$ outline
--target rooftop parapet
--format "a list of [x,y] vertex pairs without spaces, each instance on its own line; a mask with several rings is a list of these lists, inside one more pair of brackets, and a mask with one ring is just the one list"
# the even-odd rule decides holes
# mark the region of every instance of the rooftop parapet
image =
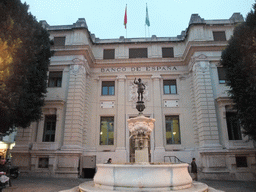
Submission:
[[189,26],[195,24],[208,24],[208,25],[229,24],[235,23],[244,22],[244,20],[243,16],[239,13],[233,13],[233,15],[228,19],[222,19],[210,20],[206,20],[203,18],[202,18],[197,14],[192,14],[189,22]]
[[43,27],[50,31],[59,30],[70,30],[76,28],[83,28],[88,29],[88,26],[87,26],[85,18],[80,18],[76,21],[77,22],[72,24],[74,25],[58,25],[52,26],[48,25],[48,24],[45,20],[39,21],[42,23]]
[[230,18],[229,20],[235,23],[244,22],[244,20],[243,16],[239,13],[233,13],[233,14]]
[[175,37],[157,37],[156,35],[152,35],[152,37],[129,38],[127,38],[123,37],[125,36],[120,36],[120,38],[112,39],[101,39],[96,37],[95,34],[91,34],[86,23],[86,20],[83,18],[79,18],[76,23],[73,23],[73,25],[62,25],[50,26],[45,20],[41,21],[43,27],[50,31],[66,30],[70,30],[74,29],[83,28],[87,30],[90,36],[92,43],[99,44],[107,44],[128,43],[137,43],[158,42],[177,42],[184,41],[188,33],[189,29],[191,25],[229,25],[241,22],[245,21],[244,20],[243,16],[239,13],[235,13],[228,19],[210,20],[206,20],[202,18],[197,14],[192,14],[190,19],[188,28]]
[[192,14],[189,22],[189,25],[194,24],[198,24],[205,23],[204,19],[202,18],[197,14]]

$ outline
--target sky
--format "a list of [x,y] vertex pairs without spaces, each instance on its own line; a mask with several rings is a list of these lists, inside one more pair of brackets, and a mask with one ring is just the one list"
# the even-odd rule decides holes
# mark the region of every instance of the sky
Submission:
[[[85,18],[89,31],[94,34],[97,38],[104,39],[115,39],[121,36],[127,38],[150,37],[155,34],[158,37],[175,37],[188,27],[188,25],[191,15],[196,13],[206,20],[219,19],[229,19],[233,13],[238,12],[242,14],[245,19],[247,15],[252,9],[252,6],[255,2],[255,0],[21,0],[22,3],[26,2],[30,6],[29,11],[35,16],[38,21],[42,20],[46,20],[49,25],[71,25],[76,22],[80,18]],[[150,27],[145,27],[146,9],[146,4],[147,2]],[[127,30],[124,26],[124,18],[126,3],[127,5]]]

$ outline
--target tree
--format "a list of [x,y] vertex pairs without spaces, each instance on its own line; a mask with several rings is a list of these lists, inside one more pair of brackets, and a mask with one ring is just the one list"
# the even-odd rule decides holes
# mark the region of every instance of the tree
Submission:
[[227,80],[227,84],[231,87],[230,94],[235,104],[235,107],[237,111],[237,117],[244,131],[243,133],[251,138],[256,141],[256,4],[254,4],[252,12],[249,12],[244,23],[240,24],[234,29],[234,33],[230,40],[229,39],[228,45],[222,53],[221,59],[221,63],[226,69]]
[[1,0],[0,3],[0,82],[0,135],[3,135],[10,131],[16,127],[20,127],[25,128],[29,126],[31,122],[35,121],[41,118],[43,105],[46,92],[46,85],[48,66],[50,62],[49,58],[50,58],[52,54],[50,50],[50,41],[48,32],[38,23],[35,17],[28,13],[28,6],[25,2],[24,4],[19,0]]

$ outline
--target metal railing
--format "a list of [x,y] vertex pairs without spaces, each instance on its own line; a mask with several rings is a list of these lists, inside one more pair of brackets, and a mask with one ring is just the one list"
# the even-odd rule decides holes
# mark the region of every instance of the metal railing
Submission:
[[[164,156],[164,162],[167,163],[165,162],[176,163],[186,163],[188,162],[181,161],[178,157],[174,156]],[[169,161],[165,161],[168,159],[169,159]]]

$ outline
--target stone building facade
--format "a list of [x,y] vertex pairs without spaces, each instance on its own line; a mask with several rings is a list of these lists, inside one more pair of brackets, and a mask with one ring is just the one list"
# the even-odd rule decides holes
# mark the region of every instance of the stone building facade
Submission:
[[32,123],[27,129],[19,129],[16,141],[16,145],[12,151],[13,163],[21,168],[23,173],[31,173],[50,175],[58,177],[75,177],[79,174],[85,176],[94,169],[97,163],[105,163],[107,159],[111,157],[114,163],[126,163],[134,161],[134,149],[127,126],[127,119],[138,115],[135,105],[137,97],[136,88],[133,83],[135,78],[141,78],[146,86],[144,100],[146,107],[143,115],[156,119],[155,128],[150,139],[149,158],[151,162],[168,162],[176,160],[190,163],[193,156],[197,159],[200,175],[205,178],[255,180],[256,166],[256,156],[255,144],[241,133],[241,129],[235,117],[232,100],[228,96],[229,87],[226,86],[225,69],[220,66],[221,51],[226,47],[227,41],[232,35],[235,25],[243,21],[243,16],[235,12],[229,19],[217,20],[205,20],[197,14],[192,14],[188,28],[176,37],[158,37],[154,35],[149,38],[126,38],[122,36],[118,39],[99,39],[89,32],[85,19],[80,18],[74,25],[49,26],[46,21],[42,21],[43,26],[50,32],[50,38],[54,40],[54,45],[52,49],[55,53],[51,60],[49,68],[48,91],[41,121]]

